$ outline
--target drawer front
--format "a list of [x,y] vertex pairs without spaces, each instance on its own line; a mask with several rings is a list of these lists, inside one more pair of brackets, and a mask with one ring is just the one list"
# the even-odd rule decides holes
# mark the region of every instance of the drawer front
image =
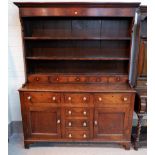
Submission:
[[120,104],[125,104],[130,103],[131,99],[131,94],[127,93],[103,93],[105,94],[101,93],[96,93],[95,95],[94,93],[94,98],[96,106],[97,105],[102,105],[109,104],[107,105]]
[[72,129],[75,128],[76,130],[83,129],[88,129],[89,127],[89,121],[86,119],[69,119],[65,120],[65,127],[68,128]]
[[65,116],[69,118],[77,117],[88,118],[90,115],[90,110],[87,108],[65,108]]
[[128,77],[126,76],[115,76],[113,77],[109,77],[109,83],[126,83],[128,81]]
[[33,83],[48,83],[48,76],[34,75],[29,75],[28,78],[28,82]]
[[64,94],[64,103],[75,104],[81,104],[81,103],[85,105],[87,105],[87,104],[92,102],[92,98],[90,94],[86,93],[80,93],[82,94],[78,93],[68,93]]
[[24,94],[24,98],[25,102],[32,103],[60,103],[60,94],[58,93],[44,92],[27,92],[25,93]]
[[122,17],[129,16],[133,17],[136,8],[111,8],[106,6],[106,7],[103,6],[99,7],[97,5],[95,9],[95,6],[90,6],[92,7],[87,8],[87,6],[85,6],[78,8],[76,4],[72,6],[68,6],[67,10],[66,7],[62,6],[61,7],[59,3],[59,8],[58,6],[52,7],[44,7],[42,6],[38,8],[23,7],[20,11],[21,17],[36,16],[56,16],[54,17],[61,16],[71,16],[75,17],[82,16],[92,16],[96,17],[103,16],[109,16]]
[[68,130],[66,130],[65,134],[65,138],[70,139],[81,139],[82,140],[89,139],[90,135],[89,136],[89,131],[84,131],[86,130],[82,131]]

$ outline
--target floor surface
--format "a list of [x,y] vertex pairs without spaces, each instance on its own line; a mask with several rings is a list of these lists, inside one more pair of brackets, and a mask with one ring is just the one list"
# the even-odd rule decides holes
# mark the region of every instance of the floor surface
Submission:
[[132,146],[130,150],[124,150],[124,148],[123,147],[119,145],[103,144],[91,145],[93,144],[88,145],[78,144],[70,145],[72,144],[56,144],[50,143],[39,145],[34,145],[32,146],[28,149],[24,149],[23,144],[23,138],[22,134],[15,134],[10,138],[8,146],[9,150],[8,151],[8,155],[147,155],[147,149],[145,148],[141,148],[137,151],[133,150]]

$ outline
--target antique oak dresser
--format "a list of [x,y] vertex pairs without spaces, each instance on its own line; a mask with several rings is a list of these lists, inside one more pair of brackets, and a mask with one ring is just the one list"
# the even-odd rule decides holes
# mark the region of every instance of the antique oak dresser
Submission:
[[131,65],[131,50],[133,44],[132,35],[132,30],[135,22],[135,10],[139,7],[139,3],[64,3],[52,3],[46,2],[42,3],[22,2],[14,2],[19,8],[20,18],[22,29],[22,33],[25,68],[25,75],[26,81],[20,90],[21,110],[22,114],[25,148],[29,148],[29,145],[38,142],[93,142],[117,143],[123,145],[126,149],[130,149],[130,142],[134,104],[135,95],[135,91],[130,84],[129,75],[132,74]]

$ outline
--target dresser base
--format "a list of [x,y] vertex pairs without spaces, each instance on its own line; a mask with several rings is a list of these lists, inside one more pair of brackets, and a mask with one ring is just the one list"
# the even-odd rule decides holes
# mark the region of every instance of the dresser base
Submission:
[[43,146],[45,146],[47,142],[49,145],[49,143],[53,144],[52,143],[56,144],[60,145],[58,144],[64,144],[62,145],[68,144],[66,145],[70,144],[70,146],[79,145],[80,147],[82,143],[82,146],[86,145],[87,146],[99,146],[109,144],[111,146],[113,146],[115,144],[122,145],[122,147],[126,150],[130,150],[131,144],[131,142],[127,141],[121,141],[123,142],[119,141],[107,142],[101,141],[103,142],[97,141],[75,141],[77,142],[62,140],[61,138],[61,142],[59,139],[59,141],[53,140],[34,140],[36,141],[32,140],[25,140],[24,143],[24,147],[25,149],[29,149],[31,145],[32,143],[32,145],[35,144],[39,144],[40,147],[43,143]]

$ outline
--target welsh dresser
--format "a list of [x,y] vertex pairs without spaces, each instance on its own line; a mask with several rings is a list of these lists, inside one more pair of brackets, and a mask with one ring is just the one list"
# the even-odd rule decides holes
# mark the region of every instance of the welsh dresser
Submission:
[[27,2],[14,2],[19,8],[20,19],[22,28],[22,33],[25,68],[25,76],[26,82],[19,90],[20,94],[22,118],[23,122],[24,140],[25,148],[29,148],[29,145],[38,142],[94,142],[117,143],[123,145],[126,149],[130,149],[130,142],[135,95],[135,91],[130,84],[129,75],[132,74],[131,59],[133,42],[132,35],[132,31],[135,24],[135,10],[139,7],[139,3],[75,3],[63,2],[56,3],[46,2],[39,3]]

